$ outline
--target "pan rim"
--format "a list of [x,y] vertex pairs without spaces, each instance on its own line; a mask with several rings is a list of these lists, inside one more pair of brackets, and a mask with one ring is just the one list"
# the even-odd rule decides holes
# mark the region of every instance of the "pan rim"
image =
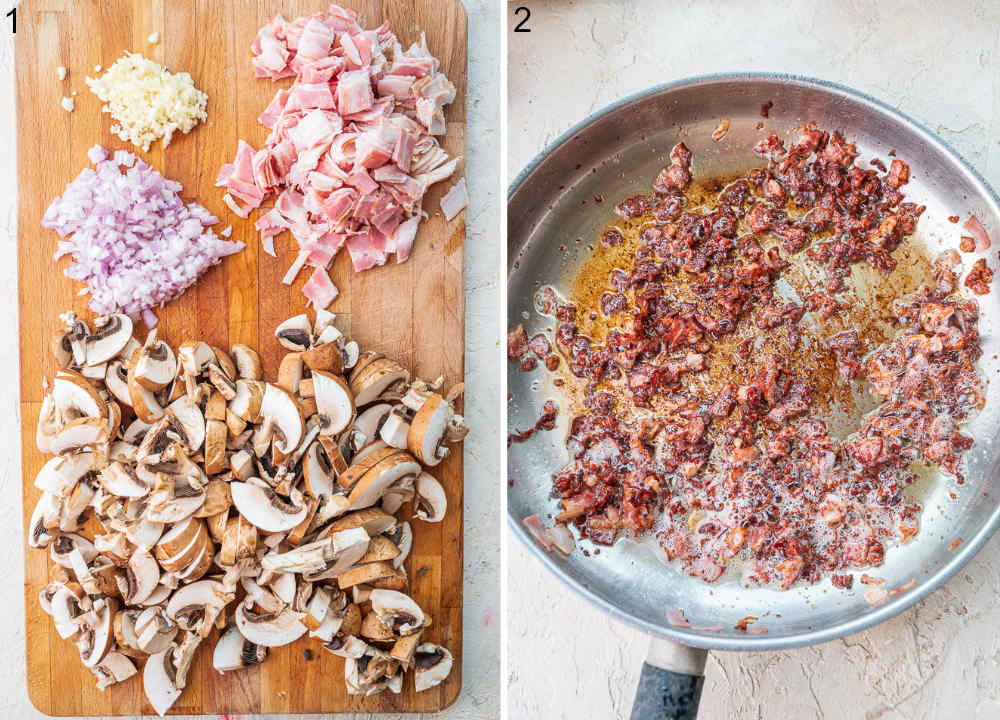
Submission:
[[[928,596],[947,582],[975,556],[1000,527],[1000,502],[973,538],[967,539],[948,562],[910,591],[899,595],[874,610],[850,620],[801,633],[779,637],[765,634],[740,637],[718,637],[709,632],[692,631],[667,624],[657,624],[636,616],[599,596],[582,583],[568,576],[554,557],[543,550],[508,509],[508,525],[524,546],[561,582],[603,612],[650,635],[667,638],[686,645],[711,650],[755,651],[784,649],[822,643],[865,630],[898,615]],[[663,93],[701,85],[706,86],[723,83],[759,81],[796,85],[840,95],[868,105],[918,133],[923,140],[957,161],[999,215],[1000,197],[989,183],[965,157],[923,123],[891,105],[868,94],[836,82],[797,74],[753,71],[735,71],[695,75],[656,85],[628,95],[592,113],[572,126],[547,145],[517,175],[508,188],[508,205],[525,181],[555,152],[595,122],[630,105]],[[513,269],[512,262],[516,255],[512,237],[508,237],[508,283]]]

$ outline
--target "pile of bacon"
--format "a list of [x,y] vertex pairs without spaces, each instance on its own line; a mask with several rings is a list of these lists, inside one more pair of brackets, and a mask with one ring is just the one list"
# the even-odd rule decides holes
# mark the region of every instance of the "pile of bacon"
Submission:
[[276,195],[275,205],[255,222],[265,250],[274,257],[273,237],[290,229],[299,251],[283,282],[290,284],[305,264],[315,269],[303,289],[314,308],[324,309],[338,294],[326,271],[340,247],[346,246],[356,272],[384,264],[393,252],[398,263],[408,259],[422,214],[421,201],[429,186],[452,175],[459,159],[449,158],[434,136],[446,133],[443,106],[452,102],[457,92],[427,48],[425,38],[404,51],[387,23],[372,31],[361,28],[354,12],[332,4],[328,11],[288,22],[279,16],[260,30],[251,48],[256,76],[275,80],[295,76],[295,81],[289,89],[280,89],[258,120],[271,131],[263,148],[255,150],[241,139],[234,162],[221,168],[216,184],[227,189],[225,200],[233,211],[245,218],[271,195]]
[[[849,326],[843,311],[851,299],[844,282],[853,263],[866,262],[888,275],[897,263],[890,253],[912,232],[923,208],[902,200],[909,168],[899,159],[870,171],[856,165],[857,150],[838,135],[804,127],[798,143],[788,150],[773,136],[757,147],[770,163],[722,189],[716,209],[685,209],[691,154],[680,144],[654,185],[657,195],[632,197],[618,205],[618,214],[645,222],[629,269],[614,268],[598,308],[611,326],[603,343],[582,334],[576,322],[597,308],[576,308],[545,287],[536,299],[541,312],[557,319],[556,343],[573,375],[583,380],[584,413],[572,420],[567,444],[571,461],[553,480],[563,508],[556,522],[570,524],[595,543],[611,545],[620,534],[656,531],[662,549],[688,573],[709,582],[717,580],[734,557],[746,560],[743,581],[789,587],[798,581],[816,582],[824,573],[882,564],[888,542],[904,542],[919,531],[920,504],[908,501],[903,490],[914,481],[913,463],[940,467],[962,481],[961,460],[973,441],[959,430],[962,422],[985,402],[975,364],[980,355],[977,303],[957,296],[959,254],[950,250],[933,263],[934,286],[897,300],[881,319],[897,329],[883,346],[851,329],[810,338],[800,322],[808,312]],[[816,404],[824,391],[815,372],[796,363],[799,351],[816,344],[831,356],[835,384],[862,378],[880,403],[842,443],[832,438]],[[790,263],[787,256],[800,251],[827,270],[826,288],[801,299],[779,297],[774,286]],[[529,348],[520,326],[507,338],[510,360],[522,362]],[[784,209],[789,198],[805,213],[792,218]],[[834,575],[835,586],[850,587],[853,575]],[[721,378],[708,385],[711,369],[723,362]],[[623,238],[605,235],[605,244],[617,244]]]

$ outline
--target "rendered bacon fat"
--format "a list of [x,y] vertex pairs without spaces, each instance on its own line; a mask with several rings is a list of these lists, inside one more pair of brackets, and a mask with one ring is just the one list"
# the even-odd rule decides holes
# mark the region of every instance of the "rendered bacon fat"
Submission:
[[234,162],[221,168],[216,184],[227,188],[226,203],[243,218],[273,195],[275,206],[255,221],[266,251],[274,256],[273,237],[289,229],[297,242],[299,254],[284,281],[290,284],[303,265],[316,268],[304,291],[314,307],[323,308],[337,295],[326,270],[339,250],[346,246],[356,272],[385,264],[390,254],[400,263],[408,258],[421,216],[421,201],[428,187],[452,175],[459,159],[449,157],[434,137],[445,133],[443,107],[454,100],[456,91],[428,50],[424,37],[405,51],[386,23],[371,31],[360,27],[354,12],[332,4],[328,11],[287,22],[280,15],[260,30],[251,48],[256,76],[275,80],[295,76],[292,87],[279,90],[258,120],[271,131],[264,148],[256,150],[241,139]]

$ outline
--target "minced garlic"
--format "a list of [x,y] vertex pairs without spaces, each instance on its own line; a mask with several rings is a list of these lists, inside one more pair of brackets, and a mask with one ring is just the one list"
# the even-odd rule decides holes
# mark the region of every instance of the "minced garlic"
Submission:
[[158,44],[160,40],[160,34],[158,31],[151,33],[148,37],[148,42],[151,44]]
[[98,79],[86,78],[87,85],[105,103],[103,110],[110,113],[116,124],[112,125],[111,131],[120,138],[148,151],[152,142],[162,137],[164,148],[168,145],[175,131],[188,132],[201,120],[206,120],[207,95],[195,87],[189,73],[171,73],[162,66],[138,54],[126,53]]
[[64,80],[67,76],[67,69],[63,66],[58,66],[56,69],[57,76],[60,81]]
[[63,97],[61,101],[61,107],[68,112],[72,112],[75,108],[75,100],[71,97]]

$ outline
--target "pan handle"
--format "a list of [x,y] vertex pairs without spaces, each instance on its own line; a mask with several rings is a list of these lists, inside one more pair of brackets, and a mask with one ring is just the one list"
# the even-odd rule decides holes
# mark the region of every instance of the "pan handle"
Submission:
[[702,649],[691,648],[669,640],[653,637],[640,677],[630,716],[631,720],[696,720],[704,679],[704,671],[708,652]]

